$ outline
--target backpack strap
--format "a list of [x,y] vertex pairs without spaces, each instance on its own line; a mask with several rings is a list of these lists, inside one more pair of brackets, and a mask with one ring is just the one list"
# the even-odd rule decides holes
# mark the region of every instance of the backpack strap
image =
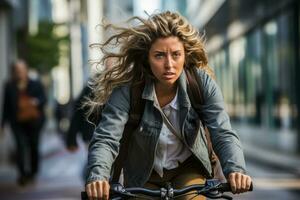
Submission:
[[142,99],[142,94],[145,84],[144,80],[135,84],[132,84],[130,90],[130,102],[129,117],[124,129],[122,138],[121,138],[120,142],[120,146],[119,153],[114,163],[113,171],[113,175],[111,181],[116,184],[119,180],[119,179],[123,165],[127,157],[129,144],[132,134],[137,128],[141,120],[145,105],[145,99]]
[[196,67],[192,67],[185,70],[187,77],[187,90],[192,106],[196,111],[198,114],[201,121],[204,126],[205,132],[205,136],[207,141],[209,158],[212,166],[212,173],[213,171],[212,177],[218,179],[222,181],[226,181],[226,179],[222,171],[222,168],[219,160],[213,149],[209,131],[207,127],[203,122],[201,114],[201,107],[204,103],[203,90],[202,82],[200,78],[197,74]]
[[[189,96],[191,100],[191,102],[194,108],[198,109],[196,110],[198,111],[204,103],[204,99],[202,93],[202,82],[200,78],[197,74],[197,72],[195,68],[194,67],[190,67],[185,70],[187,76],[188,90]],[[192,93],[189,93],[190,92]]]
[[[191,101],[192,106],[196,111],[202,123],[204,123],[203,122],[201,114],[201,105],[205,104],[204,103],[202,82],[200,78],[197,74],[196,68],[194,67],[190,67],[186,69],[185,70],[187,77],[187,90],[189,97]],[[208,145],[208,152],[210,157],[210,159],[213,153],[213,149],[210,137],[210,134],[206,126],[203,124],[205,129],[205,134]]]

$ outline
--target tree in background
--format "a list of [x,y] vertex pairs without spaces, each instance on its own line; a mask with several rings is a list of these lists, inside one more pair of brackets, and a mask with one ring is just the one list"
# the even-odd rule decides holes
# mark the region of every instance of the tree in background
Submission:
[[[69,46],[69,34],[62,35],[57,33],[56,29],[60,26],[51,22],[45,21],[40,22],[37,34],[33,35],[28,34],[25,38],[24,45],[26,52],[24,52],[24,57],[28,63],[30,67],[35,69],[42,74],[50,72],[53,67],[57,66],[59,62],[60,54],[65,53],[69,50],[64,49],[64,51],[59,47],[64,46]],[[19,40],[22,38],[18,36]]]

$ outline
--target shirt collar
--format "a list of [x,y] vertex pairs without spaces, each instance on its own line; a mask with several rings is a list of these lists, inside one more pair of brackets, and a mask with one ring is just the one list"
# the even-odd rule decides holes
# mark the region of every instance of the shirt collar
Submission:
[[176,94],[172,101],[168,104],[165,106],[169,106],[176,110],[179,110],[178,99],[178,88],[177,86],[176,93]]

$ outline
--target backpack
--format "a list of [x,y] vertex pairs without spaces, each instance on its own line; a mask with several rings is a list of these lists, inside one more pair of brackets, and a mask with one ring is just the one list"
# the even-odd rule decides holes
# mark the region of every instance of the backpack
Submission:
[[[129,143],[132,133],[137,129],[140,123],[144,109],[146,100],[141,98],[145,83],[141,81],[137,83],[132,84],[130,91],[130,104],[129,117],[124,129],[122,139],[121,137],[119,154],[116,159],[114,163],[113,170],[113,175],[110,181],[114,183],[118,182],[121,172],[123,164],[126,159]],[[201,120],[200,109],[203,102],[202,87],[202,83],[200,79],[196,74],[196,68],[189,68],[185,70],[187,77],[187,90],[192,106],[196,110]],[[216,178],[220,180],[225,180],[219,160],[214,152],[211,141],[209,132],[206,126],[205,128],[205,135],[207,140],[208,148],[208,152],[210,160],[212,167],[212,177],[207,178]]]

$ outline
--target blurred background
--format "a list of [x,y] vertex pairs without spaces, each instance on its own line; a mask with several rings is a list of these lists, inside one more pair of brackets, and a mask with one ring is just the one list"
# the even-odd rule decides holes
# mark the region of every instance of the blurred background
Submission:
[[[41,80],[45,88],[48,99],[46,111],[47,121],[42,133],[39,147],[41,152],[41,168],[35,183],[22,188],[16,184],[17,174],[15,166],[15,145],[9,127],[6,127],[0,137],[0,199],[79,199],[80,192],[85,187],[81,177],[87,154],[85,145],[80,138],[77,151],[71,152],[66,150],[64,138],[69,126],[75,100],[80,94],[85,84],[93,71],[93,66],[89,65],[89,59],[100,59],[102,54],[95,49],[89,48],[90,44],[102,41],[110,35],[104,32],[99,25],[104,18],[111,22],[120,22],[133,15],[146,16],[144,11],[150,14],[155,11],[171,10],[180,12],[196,27],[206,35],[206,46],[209,57],[209,63],[216,73],[217,81],[223,92],[227,110],[231,117],[232,124],[239,134],[243,144],[249,173],[254,179],[255,192],[233,197],[237,199],[300,199],[300,128],[299,124],[300,98],[300,59],[300,2],[295,0],[215,0],[17,0],[0,0],[0,104],[3,104],[3,87],[9,76],[11,64],[17,58],[25,58],[30,68],[30,76]],[[4,112],[1,105],[0,113]]]

